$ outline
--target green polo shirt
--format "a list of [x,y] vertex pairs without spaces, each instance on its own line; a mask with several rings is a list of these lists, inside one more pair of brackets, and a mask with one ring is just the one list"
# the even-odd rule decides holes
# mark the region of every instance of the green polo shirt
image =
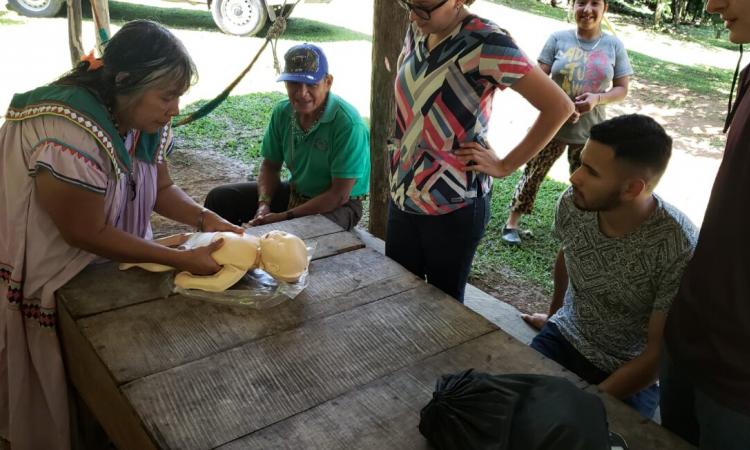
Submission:
[[299,126],[293,109],[288,99],[279,102],[274,108],[271,119],[264,136],[261,152],[262,157],[271,161],[285,164],[291,174],[291,181],[299,194],[308,197],[314,197],[321,194],[330,188],[333,178],[357,179],[350,195],[353,197],[365,195],[369,192],[370,160],[369,131],[355,108],[333,93],[329,93],[324,111],[320,119],[308,133],[304,133]]

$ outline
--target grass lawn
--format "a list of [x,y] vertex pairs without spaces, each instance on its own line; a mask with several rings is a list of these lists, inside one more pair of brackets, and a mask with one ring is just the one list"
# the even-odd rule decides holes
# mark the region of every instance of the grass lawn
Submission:
[[4,11],[0,10],[0,25],[14,25],[21,24],[25,23],[23,21],[8,17],[9,15],[10,17],[10,12],[8,11]]
[[[696,25],[686,24],[674,25],[670,22],[663,23],[659,29],[653,29],[652,13],[647,10],[636,10],[627,3],[610,0],[610,12],[607,16],[616,29],[618,23],[632,24],[644,29],[648,29],[658,33],[662,33],[676,39],[698,43],[708,47],[716,47],[735,50],[737,46],[726,39],[726,32],[724,29],[720,38],[715,38],[715,29],[710,23],[705,25]],[[562,20],[569,20],[569,14],[566,6],[568,2],[564,0],[560,0],[561,7],[555,7],[537,0],[487,0],[510,8],[532,13],[536,15]]]
[[551,270],[560,244],[552,235],[555,207],[560,195],[569,185],[547,178],[541,187],[535,205],[533,214],[523,217],[521,227],[532,231],[534,237],[525,239],[521,246],[507,246],[501,239],[501,232],[508,215],[508,207],[511,197],[521,173],[518,171],[507,178],[495,180],[493,188],[492,207],[492,216],[482,243],[478,249],[472,268],[472,277],[481,278],[484,273],[500,272],[502,267],[508,267],[519,273],[525,278],[544,288],[550,294],[552,289]]
[[[157,21],[171,28],[194,29],[220,32],[208,10],[191,10],[179,8],[161,8],[129,3],[111,1],[110,6],[110,14],[112,22],[121,25],[128,21],[136,19],[149,19]],[[361,40],[370,41],[372,36],[345,28],[311,20],[295,17],[294,13],[289,21],[283,39],[312,42]],[[256,36],[257,37],[264,37],[268,27]],[[83,15],[90,18],[90,10]]]
[[[655,83],[680,89],[686,89],[696,94],[726,96],[731,86],[733,71],[729,70],[706,66],[697,66],[676,64],[655,58],[633,51],[628,50],[628,55],[635,74],[634,77],[642,82]],[[658,98],[653,100],[658,103]]]
[[[260,147],[265,129],[269,121],[273,107],[278,101],[285,99],[287,95],[277,92],[267,92],[236,96],[231,96],[208,116],[186,125],[175,129],[175,136],[180,146],[188,146],[192,148],[206,148],[220,151],[228,156],[247,162],[257,160],[260,155]],[[182,112],[186,116],[207,102],[203,100],[187,106]]]

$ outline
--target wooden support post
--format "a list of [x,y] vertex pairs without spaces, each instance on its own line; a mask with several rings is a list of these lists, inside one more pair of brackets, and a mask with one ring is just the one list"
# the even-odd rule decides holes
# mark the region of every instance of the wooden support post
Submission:
[[374,19],[372,53],[371,102],[370,115],[371,175],[370,189],[369,232],[380,238],[385,238],[387,209],[389,195],[387,141],[393,134],[395,123],[395,111],[394,82],[397,72],[397,60],[401,50],[408,20],[408,12],[399,7],[394,0],[374,0]]
[[77,65],[84,53],[81,37],[82,35],[82,15],[81,0],[67,0],[67,12],[69,32],[69,42],[72,67]]
[[108,0],[90,0],[92,13],[92,16],[94,20],[97,48],[99,55],[102,56],[104,49],[104,44],[108,41],[111,36],[110,29],[110,18],[108,6]]

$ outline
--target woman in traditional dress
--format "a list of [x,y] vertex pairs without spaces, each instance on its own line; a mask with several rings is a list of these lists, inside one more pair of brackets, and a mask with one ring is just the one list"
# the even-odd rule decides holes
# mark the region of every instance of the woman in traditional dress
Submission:
[[70,441],[66,380],[56,330],[55,291],[97,258],[128,262],[156,262],[199,274],[212,274],[220,268],[210,255],[221,243],[189,251],[170,248],[151,242],[150,218],[152,211],[205,231],[243,231],[197,204],[171,181],[165,160],[172,148],[171,118],[179,112],[179,99],[195,78],[195,66],[179,40],[162,26],[145,20],[127,23],[106,45],[102,59],[87,58],[68,74],[49,85],[14,96],[0,132],[0,344],[0,435],[10,441],[12,449],[68,449]]
[[[401,5],[409,10],[411,24],[407,31],[395,86],[397,115],[395,139],[389,144],[391,202],[389,206],[386,246],[386,254],[414,273],[458,300],[463,301],[464,292],[474,254],[490,216],[491,177],[503,177],[513,172],[544,146],[573,111],[573,103],[547,76],[526,57],[506,31],[490,21],[471,14],[466,7],[474,0],[400,0]],[[494,93],[510,86],[540,111],[539,116],[520,143],[501,159],[492,150],[486,138]]]
[[526,164],[523,175],[518,182],[510,204],[510,214],[502,233],[502,240],[509,244],[516,245],[521,244],[522,234],[518,232],[522,215],[531,213],[539,187],[552,166],[567,148],[570,174],[580,165],[580,154],[589,135],[590,128],[606,119],[605,104],[618,102],[624,99],[628,93],[629,79],[633,72],[624,46],[616,36],[602,33],[601,23],[607,8],[607,0],[575,0],[574,5],[576,28],[552,33],[538,58],[540,68],[552,78],[575,102],[576,112],[558,132],[549,144]]

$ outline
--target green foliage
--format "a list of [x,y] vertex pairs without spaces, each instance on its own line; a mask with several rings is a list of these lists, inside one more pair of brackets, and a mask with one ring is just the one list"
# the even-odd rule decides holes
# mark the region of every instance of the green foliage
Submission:
[[517,172],[510,176],[499,180],[495,180],[491,205],[492,216],[484,238],[477,251],[472,267],[471,277],[481,278],[485,273],[501,272],[503,267],[508,267],[519,273],[522,277],[542,287],[550,293],[553,286],[551,272],[555,256],[559,248],[559,243],[552,235],[554,216],[557,201],[562,192],[567,188],[566,184],[547,179],[542,184],[536,201],[533,214],[523,217],[522,228],[531,230],[534,238],[525,238],[521,246],[507,246],[501,239],[501,232],[507,219],[510,200],[521,172]]
[[[628,51],[630,61],[635,73],[635,78],[672,87],[676,89],[687,89],[694,93],[708,95],[724,95],[728,93],[733,75],[732,71],[703,65],[697,66],[682,65],[664,61],[633,51]],[[659,98],[654,98],[653,102],[658,102]]]
[[10,17],[10,12],[8,11],[0,11],[0,25],[14,25],[26,23],[24,21],[20,20],[18,20],[14,17]]
[[[203,30],[220,32],[214,22],[208,9],[202,11],[177,8],[162,8],[136,4],[110,1],[110,14],[112,22],[120,24],[137,19],[147,19],[154,20],[172,28]],[[287,28],[283,36],[284,39],[313,42],[330,41],[371,40],[371,36],[345,28],[315,21],[295,17],[294,13],[287,24]],[[267,28],[256,37],[264,38]]]
[[[221,105],[206,117],[184,126],[176,128],[174,132],[179,147],[184,147],[215,150],[230,156],[247,162],[260,157],[260,146],[266,126],[269,122],[273,106],[279,101],[286,98],[284,94],[277,92],[267,92],[230,97]],[[187,106],[182,113],[186,115],[208,102],[202,100]]]

